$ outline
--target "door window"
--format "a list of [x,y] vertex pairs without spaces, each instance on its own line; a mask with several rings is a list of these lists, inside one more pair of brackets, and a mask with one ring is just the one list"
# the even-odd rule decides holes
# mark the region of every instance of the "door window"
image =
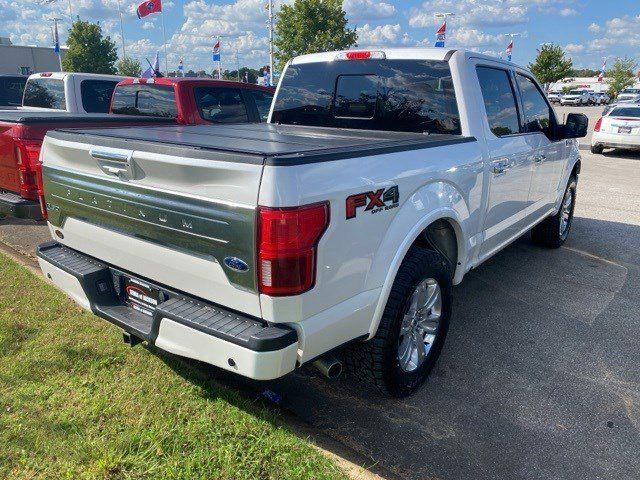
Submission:
[[80,85],[81,91],[81,96],[84,110],[88,113],[108,113],[112,94],[115,87],[118,82],[117,81],[95,80],[83,80]]
[[260,90],[246,90],[253,98],[255,102],[261,122],[265,122],[267,120],[273,98],[273,93]]
[[529,133],[532,132],[541,132],[548,136],[551,134],[551,109],[544,96],[532,79],[526,76],[517,73],[516,78],[521,94],[524,117],[524,131]]
[[490,129],[497,137],[508,135],[516,134],[520,132],[520,126],[515,95],[509,74],[506,70],[488,67],[478,67],[477,72],[483,97],[485,108]]

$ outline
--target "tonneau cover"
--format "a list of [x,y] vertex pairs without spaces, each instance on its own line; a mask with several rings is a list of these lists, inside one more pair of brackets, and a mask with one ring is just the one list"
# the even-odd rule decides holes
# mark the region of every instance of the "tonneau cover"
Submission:
[[[147,151],[154,151],[153,145],[162,144],[165,148],[196,149],[200,151],[198,157],[203,159],[203,151],[207,150],[252,156],[255,164],[263,161],[272,165],[287,165],[341,159],[355,156],[380,154],[394,151],[426,148],[475,141],[475,138],[452,135],[429,135],[414,133],[343,129],[260,123],[254,124],[151,126],[138,129],[127,128],[59,130],[49,133],[50,137],[71,140],[70,135],[75,135],[74,141],[82,141],[96,145]],[[77,137],[78,133],[86,137],[82,140]],[[239,158],[234,155],[230,160]]]
[[100,113],[92,114],[83,114],[64,112],[55,112],[20,110],[0,110],[0,122],[20,123],[25,124],[52,123],[60,123],[58,124],[83,122],[118,123],[126,122],[128,123],[161,122],[169,124],[175,123],[174,119],[163,117],[137,116]]

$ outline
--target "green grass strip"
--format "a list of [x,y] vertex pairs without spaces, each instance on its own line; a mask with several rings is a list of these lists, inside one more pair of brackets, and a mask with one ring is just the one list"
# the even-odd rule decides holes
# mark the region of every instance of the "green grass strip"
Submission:
[[21,479],[335,479],[346,478],[335,464],[279,423],[277,415],[227,389],[221,388],[182,363],[142,348],[131,349],[122,344],[118,329],[79,308],[63,294],[23,267],[0,254],[0,478]]

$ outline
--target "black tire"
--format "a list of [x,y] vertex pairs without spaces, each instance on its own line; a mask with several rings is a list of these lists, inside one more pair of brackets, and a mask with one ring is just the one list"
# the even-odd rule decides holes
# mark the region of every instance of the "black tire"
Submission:
[[[414,246],[410,249],[401,265],[394,282],[376,335],[369,341],[352,345],[346,351],[345,360],[348,371],[365,384],[374,387],[385,395],[396,397],[405,397],[416,391],[425,381],[435,364],[443,346],[449,326],[452,307],[452,286],[451,269],[447,260],[437,252]],[[402,368],[398,357],[400,346],[400,330],[404,316],[408,308],[408,303],[415,288],[426,279],[434,279],[440,287],[441,301],[440,318],[435,337],[422,364],[412,371],[407,371]]]
[[591,153],[594,154],[602,154],[604,149],[602,145],[593,145],[595,146],[591,146]]
[[[532,239],[537,245],[548,248],[558,248],[563,245],[567,238],[571,228],[575,206],[576,199],[577,181],[576,177],[572,175],[569,180],[558,212],[554,215],[547,218],[537,225],[531,231],[531,235]],[[568,213],[568,221],[563,230],[561,227],[565,203],[570,192],[571,198]]]

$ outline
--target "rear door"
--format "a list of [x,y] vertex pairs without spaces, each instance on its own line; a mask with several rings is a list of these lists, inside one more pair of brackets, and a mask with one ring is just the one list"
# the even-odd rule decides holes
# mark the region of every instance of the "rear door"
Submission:
[[480,251],[480,257],[486,257],[517,235],[526,224],[527,211],[530,205],[529,190],[531,179],[532,147],[525,135],[521,131],[521,121],[517,98],[517,92],[511,71],[499,64],[491,65],[483,62],[475,66],[484,107],[485,136],[489,154],[488,168],[489,172],[488,200],[483,229],[485,238]]
[[523,130],[524,136],[531,149],[532,174],[529,195],[529,200],[532,205],[532,215],[535,216],[538,211],[544,213],[556,200],[559,182],[568,150],[565,140],[554,141],[552,135],[557,123],[554,111],[537,83],[529,76],[519,73],[515,74],[523,115]]

